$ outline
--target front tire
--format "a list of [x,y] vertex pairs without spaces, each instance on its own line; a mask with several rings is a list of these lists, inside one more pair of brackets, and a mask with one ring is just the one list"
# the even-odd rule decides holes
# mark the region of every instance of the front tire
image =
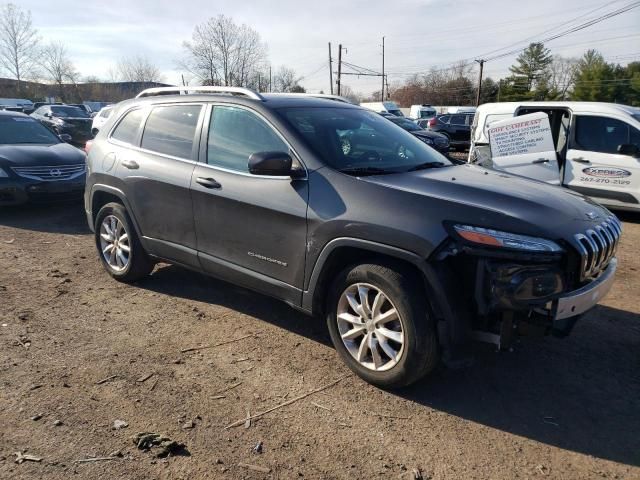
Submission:
[[420,278],[408,269],[391,264],[375,264],[371,263],[347,268],[335,279],[328,298],[327,323],[334,346],[345,363],[359,376],[368,382],[383,388],[399,388],[415,382],[430,372],[437,366],[439,358],[437,339]]
[[127,283],[133,282],[147,275],[153,270],[154,262],[148,257],[141,244],[128,214],[122,205],[114,202],[104,205],[97,214],[95,225],[95,240],[99,255],[105,270],[116,280]]

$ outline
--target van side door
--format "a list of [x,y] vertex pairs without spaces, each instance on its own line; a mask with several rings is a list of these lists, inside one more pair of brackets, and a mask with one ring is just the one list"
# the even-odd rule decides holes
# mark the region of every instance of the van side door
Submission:
[[589,196],[608,206],[640,210],[640,159],[629,155],[618,153],[619,146],[632,144],[640,148],[640,129],[628,122],[618,118],[595,114],[574,114],[566,160],[563,184],[572,189]]

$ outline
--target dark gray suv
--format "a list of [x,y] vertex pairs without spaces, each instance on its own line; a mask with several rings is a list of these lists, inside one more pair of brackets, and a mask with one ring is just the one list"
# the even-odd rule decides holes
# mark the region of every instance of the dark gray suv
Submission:
[[[488,340],[504,348],[517,333],[568,333],[577,318],[600,300],[611,287],[617,264],[615,253],[621,233],[620,222],[609,211],[581,195],[559,188],[471,165],[454,165],[414,136],[375,113],[352,105],[307,95],[259,94],[248,89],[224,87],[150,89],[132,100],[121,102],[89,147],[85,208],[103,266],[115,279],[131,283],[150,273],[156,261],[168,261],[276,297],[307,313],[325,317],[334,346],[348,366],[369,382],[388,388],[408,385],[434,369],[441,359],[449,367],[469,364],[473,339]],[[342,148],[348,138],[350,149]]]

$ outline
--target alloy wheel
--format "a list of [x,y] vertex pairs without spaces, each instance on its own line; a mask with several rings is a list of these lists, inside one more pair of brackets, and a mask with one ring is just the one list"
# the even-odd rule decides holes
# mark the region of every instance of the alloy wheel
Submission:
[[100,229],[100,246],[103,257],[107,264],[115,271],[120,272],[127,268],[130,260],[131,247],[128,233],[122,221],[113,215],[108,215],[103,219]]
[[355,360],[365,368],[376,371],[385,371],[394,367],[400,360],[404,351],[404,345],[405,339],[403,321],[398,311],[388,297],[380,288],[364,283],[357,283],[348,287],[342,294],[338,302],[337,313],[337,325],[343,344]]

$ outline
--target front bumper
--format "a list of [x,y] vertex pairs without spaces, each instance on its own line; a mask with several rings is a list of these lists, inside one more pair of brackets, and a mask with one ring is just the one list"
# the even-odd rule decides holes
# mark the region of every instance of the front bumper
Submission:
[[564,294],[554,301],[554,305],[553,316],[554,322],[580,315],[584,313],[593,307],[603,298],[604,298],[611,288],[615,278],[615,273],[617,269],[617,259],[613,258],[606,269],[597,279],[577,290]]
[[42,181],[23,179],[4,179],[0,180],[0,206],[10,206],[19,205],[27,203],[37,203],[78,199],[82,198],[85,186],[85,174],[70,180],[48,181]]

